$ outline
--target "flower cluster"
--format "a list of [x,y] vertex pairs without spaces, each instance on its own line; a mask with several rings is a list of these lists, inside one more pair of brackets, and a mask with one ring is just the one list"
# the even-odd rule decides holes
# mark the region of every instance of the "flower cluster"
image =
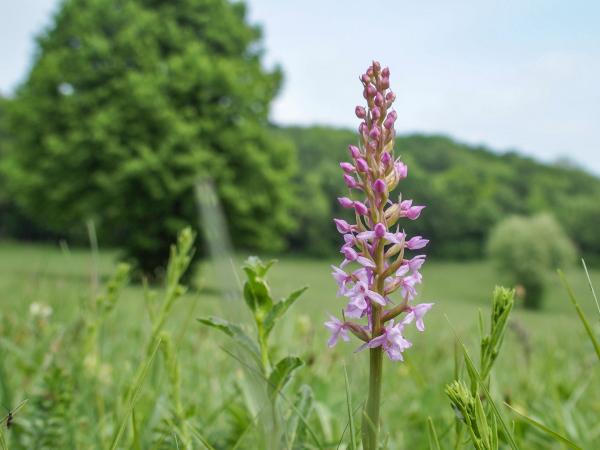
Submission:
[[[392,200],[391,193],[408,174],[408,167],[399,159],[394,159],[395,123],[398,114],[391,108],[396,96],[389,88],[390,71],[387,67],[382,69],[378,62],[374,62],[360,78],[364,88],[363,94],[368,106],[356,106],[355,113],[361,121],[358,130],[360,137],[358,146],[350,145],[349,151],[352,162],[340,162],[344,181],[354,196],[337,198],[341,206],[355,212],[355,224],[342,219],[334,219],[337,230],[343,235],[344,243],[340,250],[344,258],[339,267],[333,266],[333,276],[339,288],[338,295],[349,299],[343,311],[343,321],[333,317],[324,325],[331,331],[329,346],[335,345],[338,339],[349,340],[349,331],[366,343],[359,349],[381,347],[392,360],[402,360],[402,352],[412,345],[402,334],[404,327],[414,321],[419,332],[424,330],[423,316],[433,305],[428,303],[413,306],[412,301],[416,295],[416,287],[422,280],[420,269],[425,260],[425,255],[417,254],[409,258],[406,253],[424,248],[429,241],[419,236],[408,237],[398,224],[401,219],[416,220],[425,206],[413,205],[412,200]],[[396,304],[389,296],[397,290],[402,299]],[[395,324],[393,319],[404,313],[404,318]],[[367,318],[367,325],[363,324],[362,318]],[[351,322],[347,318],[358,319]]]

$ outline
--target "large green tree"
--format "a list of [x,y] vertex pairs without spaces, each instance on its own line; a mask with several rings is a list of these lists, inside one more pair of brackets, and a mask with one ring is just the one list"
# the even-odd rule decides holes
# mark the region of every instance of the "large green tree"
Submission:
[[85,219],[95,219],[102,239],[120,244],[145,272],[151,272],[166,259],[167,247],[184,224],[197,222],[198,214],[193,194],[194,183],[203,178],[211,178],[221,199],[234,243],[245,248],[279,250],[284,243],[283,235],[293,226],[288,215],[293,199],[289,183],[294,171],[294,147],[289,141],[270,132],[268,125],[269,106],[281,84],[280,70],[266,70],[261,62],[260,29],[247,24],[245,4],[219,0],[65,0],[52,25],[38,40],[38,50],[31,72],[7,110],[14,141],[5,170],[16,199],[25,210],[56,230],[81,229]]

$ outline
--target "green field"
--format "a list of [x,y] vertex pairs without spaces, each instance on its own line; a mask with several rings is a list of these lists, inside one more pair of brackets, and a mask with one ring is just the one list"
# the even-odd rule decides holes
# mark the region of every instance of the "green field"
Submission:
[[[67,448],[101,448],[114,430],[115,417],[122,411],[122,391],[133,377],[137,363],[143,358],[149,330],[142,286],[127,287],[101,331],[101,361],[89,361],[71,351],[79,335],[82,309],[113,271],[117,255],[103,251],[94,259],[89,251],[54,247],[0,243],[0,397],[7,407],[27,398],[28,402],[16,415],[17,425],[6,434],[11,448],[45,448],[56,448],[56,442],[64,442]],[[389,448],[427,448],[426,419],[431,415],[445,448],[451,448],[453,413],[443,389],[454,377],[455,329],[476,356],[478,309],[487,318],[492,288],[502,280],[486,261],[459,263],[429,261],[425,266],[421,300],[437,303],[426,319],[426,333],[409,332],[413,344],[403,363],[384,362],[383,432],[389,435]],[[556,276],[549,287],[544,311],[535,313],[516,308],[503,350],[492,376],[492,390],[495,395],[591,450],[600,440],[600,379],[593,349]],[[229,448],[228,437],[244,424],[243,366],[224,351],[228,344],[217,332],[201,327],[194,318],[215,314],[237,320],[247,320],[239,288],[242,257],[221,264],[217,272],[210,261],[205,261],[192,281],[195,287],[178,301],[169,322],[181,367],[181,402],[192,425],[216,448]],[[311,385],[318,405],[310,421],[322,441],[336,448],[347,422],[343,367],[347,365],[355,406],[366,398],[367,353],[353,353],[359,342],[341,343],[334,349],[327,349],[324,322],[327,312],[338,313],[343,301],[335,297],[336,286],[329,274],[329,262],[284,256],[269,274],[276,298],[306,284],[310,287],[276,329],[272,340],[279,354],[298,354],[306,363],[286,392],[291,397],[302,382]],[[140,448],[178,448],[168,443],[169,390],[168,379],[157,357],[136,407],[145,418],[140,431]],[[597,313],[582,270],[573,267],[566,273],[587,315],[598,329]],[[536,430],[517,421],[515,430],[523,448],[562,448]],[[47,321],[31,316],[30,305],[35,302],[50,305],[54,312]],[[86,379],[85,370],[97,366],[94,380]],[[592,271],[593,284],[600,287],[600,271]],[[249,431],[247,443],[242,442],[238,448],[253,448]],[[228,297],[220,294],[223,290],[239,294]],[[507,419],[516,418],[503,408]]]

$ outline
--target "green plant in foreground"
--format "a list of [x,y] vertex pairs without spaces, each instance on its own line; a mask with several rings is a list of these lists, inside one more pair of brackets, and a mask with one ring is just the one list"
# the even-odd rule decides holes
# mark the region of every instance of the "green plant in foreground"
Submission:
[[[128,425],[131,424],[131,440],[134,446],[139,446],[139,437],[136,428],[138,422],[143,422],[144,418],[135,415],[135,407],[140,395],[141,389],[158,350],[162,347],[171,388],[171,401],[173,402],[174,414],[178,423],[182,418],[182,411],[177,394],[179,381],[178,377],[174,352],[169,334],[163,329],[176,301],[185,294],[186,288],[180,283],[193,258],[195,234],[190,228],[186,228],[179,233],[176,244],[171,246],[170,257],[167,266],[164,295],[162,301],[157,305],[154,301],[155,296],[148,292],[146,296],[146,304],[151,322],[151,333],[141,360],[140,360],[131,384],[126,389],[123,400],[123,408],[109,448],[113,450],[117,448]],[[173,428],[172,432],[177,434],[185,449],[191,448],[190,435],[186,425],[183,421]]]
[[489,390],[491,369],[496,360],[503,342],[509,316],[514,304],[514,291],[499,287],[495,288],[493,295],[489,330],[484,336],[484,326],[483,319],[480,312],[479,320],[481,337],[480,344],[480,364],[477,370],[465,347],[461,342],[462,351],[469,378],[469,386],[459,378],[446,386],[446,393],[458,418],[456,433],[455,448],[460,448],[463,437],[463,426],[467,429],[471,443],[478,450],[494,450],[498,449],[500,437],[498,431],[498,425],[502,426],[504,439],[514,450],[516,446],[514,439],[490,396]]
[[[311,388],[305,385],[301,387],[296,403],[289,402],[282,392],[296,370],[303,364],[300,358],[293,356],[285,356],[275,363],[272,349],[269,344],[269,338],[276,324],[306,289],[302,287],[280,301],[274,301],[265,276],[275,261],[265,263],[255,257],[250,257],[243,266],[247,278],[243,288],[243,295],[245,302],[253,317],[256,330],[255,340],[251,338],[241,325],[235,324],[220,318],[212,317],[198,319],[200,323],[219,330],[234,340],[241,356],[231,354],[249,370],[249,377],[256,379],[257,383],[242,387],[253,399],[252,413],[259,421],[262,427],[261,445],[269,449],[294,448],[302,429],[311,432],[306,420],[311,409],[312,397]],[[287,414],[283,414],[280,398],[285,400],[289,410]],[[286,423],[282,423],[282,417],[286,418]],[[312,433],[312,438],[316,440],[316,436]]]

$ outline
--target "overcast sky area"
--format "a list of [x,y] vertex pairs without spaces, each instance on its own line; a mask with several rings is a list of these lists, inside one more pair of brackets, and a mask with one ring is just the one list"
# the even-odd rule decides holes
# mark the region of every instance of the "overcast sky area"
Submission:
[[[480,143],[501,151],[512,149],[544,161],[553,161],[564,157],[600,175],[600,2],[593,0],[555,1],[551,0],[491,1],[410,1],[304,0],[300,1],[250,0],[250,20],[263,26],[266,64],[280,63],[285,73],[285,84],[273,107],[273,121],[283,124],[325,124],[355,128],[354,106],[363,101],[358,76],[374,57],[390,67],[392,87],[397,92],[398,132],[443,133],[469,143]],[[10,94],[27,73],[34,48],[34,36],[50,23],[59,0],[0,0],[0,92]]]

